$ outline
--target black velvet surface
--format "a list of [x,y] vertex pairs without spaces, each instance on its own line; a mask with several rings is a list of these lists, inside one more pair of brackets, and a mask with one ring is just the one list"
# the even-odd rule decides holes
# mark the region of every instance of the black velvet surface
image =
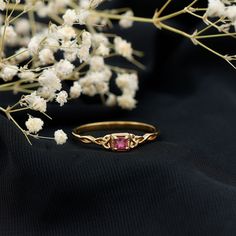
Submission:
[[[117,108],[106,108],[97,103],[88,104],[84,101],[73,102],[60,109],[55,105],[50,105],[49,112],[55,119],[45,128],[44,135],[52,135],[53,129],[62,128],[70,134],[73,127],[88,122],[110,120],[133,120],[151,123],[158,126],[162,133],[158,141],[144,145],[130,152],[122,153],[114,153],[99,148],[74,142],[71,135],[68,143],[63,146],[57,146],[51,141],[33,141],[33,146],[29,145],[19,130],[1,114],[0,119],[0,236],[11,235],[29,236],[48,235],[97,236],[102,235],[125,236],[136,236],[140,235],[155,236],[236,236],[236,116],[236,80],[235,71],[227,63],[198,47],[193,46],[189,41],[179,36],[156,30],[152,25],[136,23],[132,29],[121,32],[134,42],[134,47],[144,51],[146,56],[143,60],[147,67],[146,71],[140,72],[140,91],[138,96],[139,102],[137,109],[131,112],[123,111]],[[119,6],[132,5],[137,14],[151,17],[154,9],[161,6],[163,2],[148,0],[140,1],[113,2],[108,4]],[[181,18],[170,23],[176,25],[183,25],[189,32],[193,32],[198,23],[188,18]],[[12,104],[14,100],[11,95],[0,93],[0,102],[2,106]],[[28,115],[20,113],[16,118],[23,123]],[[173,7],[179,8],[185,1],[180,2]],[[222,49],[225,41],[221,41]]]

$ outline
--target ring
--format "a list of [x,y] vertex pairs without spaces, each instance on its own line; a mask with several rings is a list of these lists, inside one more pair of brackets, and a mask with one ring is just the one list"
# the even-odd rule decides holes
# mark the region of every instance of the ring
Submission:
[[[139,145],[144,143],[148,141],[152,141],[156,139],[160,135],[160,131],[155,127],[151,125],[145,123],[129,121],[109,121],[105,122],[99,122],[86,124],[78,127],[73,130],[72,134],[82,142],[87,144],[91,143],[96,144],[102,146],[107,149],[114,151],[127,151],[136,147]],[[89,135],[85,135],[85,133],[93,131],[110,130],[124,130],[124,129],[140,131],[144,132],[144,135],[138,135],[130,133],[111,133],[106,135],[102,137],[96,137]]]

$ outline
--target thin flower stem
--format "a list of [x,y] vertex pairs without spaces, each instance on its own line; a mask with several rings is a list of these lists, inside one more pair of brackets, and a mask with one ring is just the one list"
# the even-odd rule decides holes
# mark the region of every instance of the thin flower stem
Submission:
[[216,22],[211,22],[213,23],[209,25],[200,31],[197,32],[197,35],[200,35],[211,28],[216,26],[217,23],[221,22],[224,18],[225,17],[221,17],[221,18],[215,21]]
[[201,35],[194,37],[198,39],[212,38],[227,37],[232,36],[236,36],[236,33],[230,33],[226,34],[219,34],[205,35]]
[[10,110],[9,109],[9,113],[13,113],[23,111],[31,109],[29,107],[25,107],[23,108],[16,109]]
[[10,25],[12,23],[23,15],[29,11],[31,10],[29,9],[30,10],[25,10],[23,11],[15,17],[10,20],[9,23]]
[[187,13],[197,18],[202,19],[204,18],[202,16],[195,13],[191,11],[187,10],[186,9],[186,13]]
[[9,119],[10,120],[17,126],[24,135],[29,143],[31,145],[32,145],[31,141],[30,141],[28,136],[25,130],[24,131],[21,127],[11,115],[12,114],[8,113],[6,114]]
[[157,14],[159,17],[162,13],[172,1],[173,0],[168,0],[161,8],[158,12]]
[[9,10],[13,9],[14,7],[15,11],[24,11],[26,7],[26,4],[17,4],[16,7],[14,3],[9,3],[7,7]]
[[158,25],[162,28],[175,33],[183,36],[189,38],[193,37],[189,34],[176,28],[170,26],[161,22],[159,22]]
[[220,57],[225,60],[226,60],[226,57],[223,55],[210,48],[201,42],[199,40],[195,39],[195,42],[200,46],[204,48],[214,54]]
[[43,139],[50,140],[54,140],[54,138],[50,137],[41,136],[37,135],[29,134],[27,135],[37,139]]
[[[117,15],[103,12],[97,11],[91,11],[92,14],[98,16],[111,19],[117,20],[124,19],[124,16],[120,15]],[[153,19],[151,18],[135,17],[133,17],[129,16],[131,17],[126,16],[125,19],[138,22],[147,23],[153,23]]]
[[31,32],[32,36],[34,36],[36,32],[37,28],[36,30],[36,25],[34,11],[32,10],[28,12],[28,16],[31,28]]
[[3,62],[10,60],[24,53],[30,51],[27,49],[25,50],[24,50],[18,53],[12,55],[4,59],[3,58]]
[[13,105],[8,107],[7,110],[9,111],[13,109],[14,108],[19,105],[20,101],[17,102]]
[[162,21],[167,20],[178,16],[182,14],[185,14],[187,10],[191,8],[198,0],[194,0],[193,2],[183,9],[173,13],[167,15],[162,17],[159,17],[158,11],[157,13],[158,14],[154,15],[158,17],[158,19],[155,19],[159,21],[159,22]]
[[6,30],[9,24],[8,14],[9,12],[9,7],[8,9],[9,4],[9,0],[7,2],[5,19],[4,24],[3,32],[1,37],[0,50],[0,61],[2,60],[2,56],[4,49],[4,45]]
[[15,10],[16,6],[18,3],[16,2],[11,10],[10,15],[9,13],[8,19],[10,19]]

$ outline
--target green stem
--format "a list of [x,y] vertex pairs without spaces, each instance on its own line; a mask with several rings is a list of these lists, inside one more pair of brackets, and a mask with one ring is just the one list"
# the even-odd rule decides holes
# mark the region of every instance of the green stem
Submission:
[[111,19],[115,20],[126,19],[132,21],[140,22],[145,23],[152,23],[154,22],[152,18],[135,17],[135,16],[133,17],[129,16],[131,17],[125,16],[125,17],[121,15],[117,15],[108,13],[95,11],[91,11],[92,14],[98,16]]

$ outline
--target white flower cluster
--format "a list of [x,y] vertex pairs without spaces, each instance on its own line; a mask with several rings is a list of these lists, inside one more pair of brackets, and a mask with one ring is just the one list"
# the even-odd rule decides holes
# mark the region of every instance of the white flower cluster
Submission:
[[228,22],[222,25],[221,28],[228,30],[230,30],[229,29],[231,25],[234,26],[234,27],[236,31],[236,6],[234,3],[234,1],[222,0],[208,0],[208,7],[206,12],[206,16],[209,17],[214,17],[225,18],[229,20],[230,22],[229,24]]
[[[135,108],[137,102],[135,98],[138,87],[138,79],[135,73],[129,74],[125,68],[119,68],[109,64],[109,58],[113,56],[120,56],[132,62],[134,58],[134,52],[131,43],[120,37],[103,33],[103,27],[111,22],[96,14],[95,8],[104,0],[81,0],[76,3],[72,0],[53,0],[49,1],[37,0],[26,0],[24,4],[19,1],[12,1],[12,9],[16,17],[9,22],[3,21],[0,25],[0,35],[2,42],[2,48],[0,56],[0,77],[2,81],[11,84],[15,84],[12,90],[16,93],[23,92],[23,95],[18,103],[18,110],[32,110],[37,111],[46,115],[48,108],[48,103],[55,102],[61,107],[65,105],[69,100],[78,98],[82,95],[92,96],[99,95],[108,107],[117,105],[124,109],[130,110]],[[29,134],[38,135],[38,132],[42,130],[44,123],[41,119],[30,116],[25,124]],[[49,25],[36,21],[32,23],[32,19],[25,17],[21,17],[23,12],[16,13],[14,8],[19,9],[21,5],[25,11],[32,8],[39,19],[44,18],[51,20]],[[123,28],[127,28],[131,27],[133,23],[130,19],[134,13],[130,10],[122,14],[123,17],[118,24]],[[55,139],[58,144],[63,144],[67,139],[66,135],[61,129],[55,133]],[[114,94],[111,90],[111,80],[115,78],[118,87],[122,93],[121,95]],[[5,11],[8,5],[6,1],[0,0],[0,11]],[[8,56],[8,51],[16,50],[14,54]]]

